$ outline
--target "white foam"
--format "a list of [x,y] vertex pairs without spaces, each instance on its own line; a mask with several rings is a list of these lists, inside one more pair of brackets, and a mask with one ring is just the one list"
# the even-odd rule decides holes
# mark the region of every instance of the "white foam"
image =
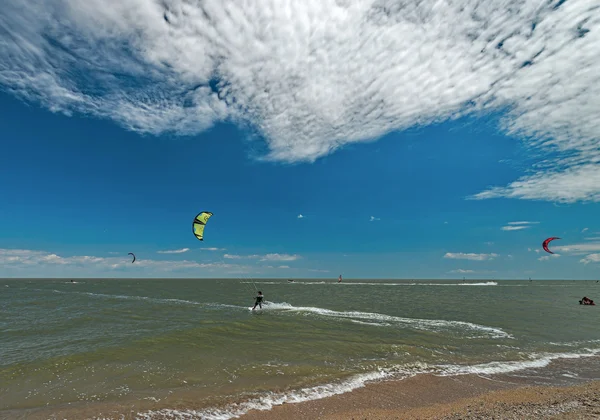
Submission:
[[494,362],[467,366],[455,365],[438,365],[437,367],[441,369],[440,376],[451,376],[467,374],[484,374],[484,375],[509,373],[522,370],[537,368],[542,368],[548,366],[553,360],[560,359],[576,359],[596,356],[600,354],[600,349],[584,349],[585,353],[533,353],[529,355],[530,360]]
[[251,410],[269,410],[276,406],[286,403],[295,403],[326,398],[335,395],[346,393],[363,386],[368,382],[380,380],[385,378],[391,374],[384,370],[358,375],[338,383],[321,385],[302,389],[286,393],[269,393],[251,400],[219,409],[193,410],[178,410],[170,409],[152,410],[137,414],[135,419],[144,420],[161,419],[184,420],[226,420],[239,417]]
[[277,282],[269,281],[243,282],[241,283],[256,284],[264,284],[277,285],[288,284],[311,285],[331,285],[335,284],[341,286],[353,286],[357,285],[370,286],[496,286],[499,284],[494,281],[471,283],[462,282],[458,283],[433,283],[413,282],[409,283],[403,282],[367,282],[349,281],[339,282],[335,279],[330,281],[296,281],[292,282],[284,281]]
[[433,366],[421,363],[382,369],[369,373],[361,374],[341,382],[311,387],[285,393],[266,393],[261,396],[242,403],[232,404],[224,408],[220,408],[201,410],[180,410],[170,409],[152,410],[137,414],[135,419],[144,420],[162,419],[177,420],[227,420],[239,417],[251,410],[269,410],[276,406],[286,403],[294,403],[325,398],[335,395],[346,393],[361,387],[370,382],[388,379],[403,379],[425,373],[433,374],[439,376],[450,376],[472,374],[485,375],[507,373],[533,368],[546,367],[552,360],[564,358],[576,358],[591,357],[600,354],[600,349],[587,349],[585,353],[531,354],[532,360],[496,362],[468,366],[454,365],[437,365]]
[[473,331],[484,334],[485,336],[493,338],[513,338],[512,336],[501,329],[462,321],[410,318],[400,317],[377,313],[353,311],[337,311],[315,307],[296,307],[286,303],[271,303],[263,308],[268,311],[278,310],[292,312],[302,312],[327,317],[342,319],[348,319],[356,321],[373,322],[380,324],[386,324],[401,325],[405,327],[437,332],[453,329]]

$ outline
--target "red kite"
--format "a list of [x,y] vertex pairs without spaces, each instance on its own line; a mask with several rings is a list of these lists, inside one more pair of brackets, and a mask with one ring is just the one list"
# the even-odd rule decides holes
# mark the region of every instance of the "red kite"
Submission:
[[560,239],[562,238],[555,237],[551,237],[545,240],[544,240],[542,245],[544,250],[549,253],[551,254],[555,254],[549,250],[548,246],[549,242],[553,241],[554,240]]

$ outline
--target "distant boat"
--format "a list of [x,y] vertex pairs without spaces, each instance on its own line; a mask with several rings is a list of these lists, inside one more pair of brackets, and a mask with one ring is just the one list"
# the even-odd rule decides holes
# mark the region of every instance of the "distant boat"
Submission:
[[286,280],[289,282],[294,282],[294,280],[290,279]]
[[342,275],[340,274],[338,279],[338,283],[341,283],[342,281]]

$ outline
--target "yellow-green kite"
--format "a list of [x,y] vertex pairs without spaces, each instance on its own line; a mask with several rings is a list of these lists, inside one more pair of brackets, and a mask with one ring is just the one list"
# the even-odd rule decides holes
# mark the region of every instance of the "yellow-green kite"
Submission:
[[208,220],[214,213],[204,211],[198,214],[195,218],[193,222],[193,232],[198,240],[203,241],[203,238],[205,226]]

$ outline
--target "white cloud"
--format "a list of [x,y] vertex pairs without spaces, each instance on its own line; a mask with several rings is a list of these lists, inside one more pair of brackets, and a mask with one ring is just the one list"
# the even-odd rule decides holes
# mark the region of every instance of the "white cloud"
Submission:
[[514,222],[508,222],[508,225],[524,225],[539,224],[539,222],[525,221],[516,221]]
[[372,216],[370,218],[370,222],[377,221],[381,220],[382,219]]
[[530,228],[532,224],[537,224],[540,222],[532,221],[516,221],[514,222],[508,222],[507,226],[503,226],[501,229],[505,231],[514,231],[526,229]]
[[582,233],[584,233],[590,229],[586,227],[587,228],[583,228],[581,232]]
[[304,216],[301,214],[300,214],[296,217],[299,219],[301,219],[305,217],[306,216]]
[[467,274],[472,274],[476,272],[474,270],[464,269],[455,269],[457,270],[452,270],[448,272],[450,273]]
[[263,255],[260,260],[263,261],[294,261],[300,259],[300,256],[295,254],[291,255],[289,254],[285,254],[271,253],[269,254]]
[[481,261],[492,260],[499,255],[494,253],[487,254],[483,253],[484,254],[468,253],[446,253],[443,258],[452,259],[461,259],[477,261]]
[[593,252],[600,252],[600,242],[590,242],[592,243],[573,244],[569,245],[557,246],[552,247],[553,251],[575,254],[583,254]]
[[277,267],[280,269],[288,269],[291,267],[286,265],[285,265],[281,265]]
[[530,227],[531,226],[503,226],[501,229],[504,231],[513,231],[526,229]]
[[225,273],[248,268],[243,266],[219,263],[201,263],[186,260],[180,261],[141,259],[139,258],[132,264],[130,258],[120,257],[72,256],[62,256],[51,252],[19,249],[0,249],[0,272],[8,274],[19,274],[19,276],[51,276],[55,275],[88,276],[96,276],[115,275],[115,273],[140,276],[153,276],[168,273],[179,273],[197,277],[199,268],[212,273],[216,270]]
[[592,254],[588,255],[579,261],[582,263],[586,264],[586,265],[590,263],[596,263],[600,262],[600,253],[594,253],[596,254]]
[[269,253],[271,254],[257,255],[259,254],[245,255],[240,255],[224,254],[223,257],[227,259],[257,259],[261,261],[293,261],[297,260],[301,258],[298,254],[289,255],[291,254],[287,254]]
[[520,135],[533,153],[559,152],[520,179],[504,187],[494,187],[472,197],[478,199],[501,197],[555,201],[600,200],[600,149],[597,142],[600,125],[600,19],[592,1],[526,1],[482,2],[477,0],[401,2],[393,0],[327,0],[281,3],[268,0],[208,0],[193,3],[188,0],[55,1],[7,0],[0,16],[0,85],[26,100],[38,102],[55,112],[90,114],[114,120],[129,129],[145,133],[193,134],[207,129],[217,121],[230,120],[253,126],[269,145],[268,159],[284,161],[313,161],[338,149],[345,144],[372,140],[388,132],[466,115],[509,109],[501,127],[508,133]]
[[190,248],[181,248],[183,249],[171,250],[157,251],[157,253],[162,254],[177,254],[184,253],[190,250],[188,249]]
[[552,258],[556,258],[560,257],[560,255],[555,253],[556,254],[551,254],[539,257],[538,260],[541,261],[547,261],[551,259]]
[[589,238],[584,238],[585,240],[594,241],[600,241],[600,237],[587,237]]

